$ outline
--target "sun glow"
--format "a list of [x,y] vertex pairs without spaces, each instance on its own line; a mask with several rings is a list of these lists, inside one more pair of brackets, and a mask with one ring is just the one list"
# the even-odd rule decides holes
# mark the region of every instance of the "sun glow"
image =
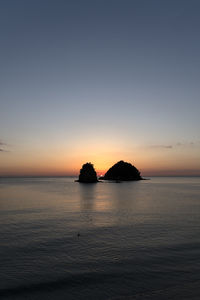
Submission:
[[34,147],[28,151],[22,147],[12,152],[5,152],[1,154],[0,159],[1,168],[0,175],[17,175],[22,176],[26,175],[55,176],[78,176],[81,167],[84,163],[89,162],[93,164],[98,176],[104,175],[109,168],[120,160],[128,161],[141,171],[142,176],[179,174],[183,174],[199,175],[200,163],[198,159],[199,155],[199,146],[191,146],[186,148],[178,146],[176,147],[155,147],[150,148],[132,145],[129,141],[122,141],[119,137],[120,143],[117,142],[117,137],[109,142],[108,136],[104,141],[103,137],[94,139],[83,139],[77,140],[69,146],[60,141],[59,147],[52,147],[50,152],[45,149],[50,149],[50,144],[39,144],[38,148]]

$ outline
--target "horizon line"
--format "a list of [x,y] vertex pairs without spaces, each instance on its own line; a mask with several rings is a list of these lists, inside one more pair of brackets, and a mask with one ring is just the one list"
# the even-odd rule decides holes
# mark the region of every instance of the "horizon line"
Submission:
[[[76,178],[80,175],[62,175],[50,174],[52,175],[31,174],[27,175],[26,174],[22,175],[0,175],[0,178],[60,178],[58,177],[62,178],[71,177]],[[200,177],[200,174],[166,174],[167,175],[160,174],[152,175],[154,174],[150,175],[143,175],[143,178],[148,177]],[[98,176],[96,177],[100,177],[102,176]]]

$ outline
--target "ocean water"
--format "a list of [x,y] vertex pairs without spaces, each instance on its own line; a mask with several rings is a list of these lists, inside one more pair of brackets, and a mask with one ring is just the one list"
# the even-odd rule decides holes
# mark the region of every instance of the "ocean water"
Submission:
[[149,180],[134,182],[85,184],[75,183],[73,178],[0,178],[0,299],[98,299],[106,300],[133,299],[200,299],[200,178],[153,177]]

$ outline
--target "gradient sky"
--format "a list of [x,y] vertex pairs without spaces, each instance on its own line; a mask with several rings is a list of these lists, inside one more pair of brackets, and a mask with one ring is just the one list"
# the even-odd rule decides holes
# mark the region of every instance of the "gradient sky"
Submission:
[[200,17],[200,0],[93,0],[89,1],[63,0],[0,0],[0,175],[62,175],[77,174],[82,164],[88,161],[93,162],[99,174],[121,159],[131,162],[142,171],[142,175],[200,175]]

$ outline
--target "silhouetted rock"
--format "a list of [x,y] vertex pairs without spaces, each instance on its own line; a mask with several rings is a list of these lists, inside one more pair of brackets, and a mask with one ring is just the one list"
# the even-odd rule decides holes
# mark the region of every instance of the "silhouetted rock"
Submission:
[[85,165],[84,163],[80,171],[79,179],[77,180],[78,182],[87,183],[93,183],[98,182],[97,177],[96,171],[95,170],[92,164],[90,163],[86,163]]
[[141,180],[142,178],[138,169],[129,163],[122,161],[120,161],[114,165],[108,170],[104,176],[99,179],[108,180],[114,180],[118,182],[121,181],[122,181]]

